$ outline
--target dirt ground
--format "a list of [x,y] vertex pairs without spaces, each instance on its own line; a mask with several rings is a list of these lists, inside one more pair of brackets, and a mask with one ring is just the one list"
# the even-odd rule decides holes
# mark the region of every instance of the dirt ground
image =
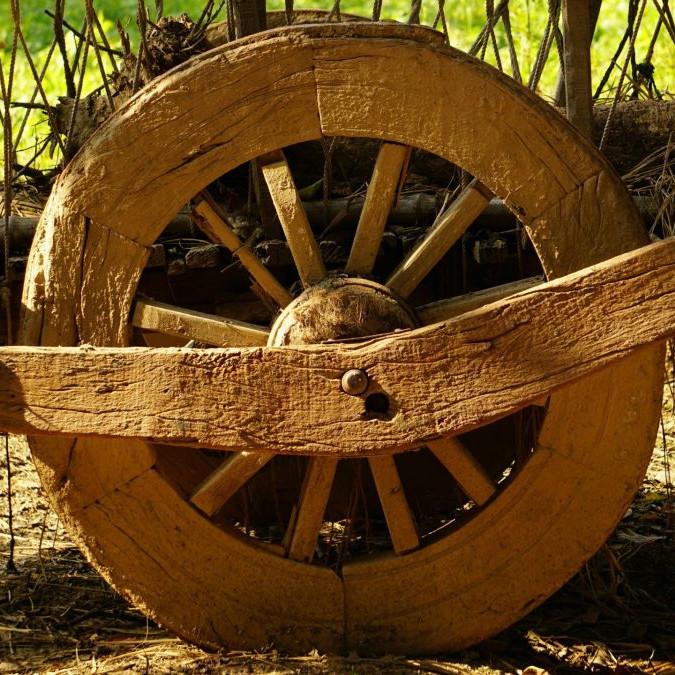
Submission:
[[108,587],[72,544],[45,502],[25,444],[19,437],[10,439],[15,570],[10,567],[9,526],[4,439],[0,438],[2,485],[0,489],[0,673],[111,673],[115,672],[256,673],[521,673],[566,672],[675,673],[675,501],[669,469],[675,459],[675,423],[672,382],[665,387],[664,413],[650,470],[634,502],[611,540],[578,575],[541,607],[513,627],[481,645],[461,653],[429,659],[398,657],[367,659],[314,653],[292,658],[270,649],[259,653],[208,653],[188,645],[148,620]]

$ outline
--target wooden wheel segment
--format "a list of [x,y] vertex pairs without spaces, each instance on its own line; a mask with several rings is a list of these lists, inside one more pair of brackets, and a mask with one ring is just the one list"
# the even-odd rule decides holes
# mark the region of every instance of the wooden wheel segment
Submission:
[[[53,364],[62,370],[68,408],[78,439],[32,436],[30,445],[44,485],[82,549],[115,587],[157,619],[194,643],[250,648],[273,642],[282,649],[432,652],[460,648],[503,629],[551,594],[599,548],[624,512],[649,461],[660,405],[663,350],[658,344],[631,351],[599,336],[588,291],[600,280],[618,287],[617,266],[601,267],[546,287],[534,304],[528,294],[467,314],[510,290],[410,310],[405,300],[495,193],[526,226],[549,280],[564,276],[646,244],[642,224],[618,177],[590,145],[548,106],[484,64],[437,44],[422,28],[354,24],[277,30],[213,50],[152,83],[107,122],[61,176],[41,220],[25,278],[25,345],[126,347],[132,324],[222,347],[270,345],[271,349],[110,352],[109,360],[65,350]],[[148,251],[174,213],[193,198],[208,235],[231,250],[261,289],[283,311],[272,329],[134,299]],[[302,208],[282,147],[337,135],[378,138],[383,142],[347,265],[348,280],[330,280]],[[357,278],[370,275],[410,146],[437,154],[476,177],[383,284]],[[258,157],[305,292],[296,300],[240,242],[201,191],[221,174]],[[347,561],[338,571],[310,564],[339,467],[339,457],[365,456],[394,551]],[[311,454],[280,551],[243,535],[216,513],[280,453]],[[468,520],[445,535],[422,539],[402,485],[405,456],[391,454],[425,445],[474,505]],[[551,394],[534,449],[508,480],[496,486],[505,463],[486,469],[483,457],[455,435],[503,416]],[[578,331],[580,350],[604,343],[610,367],[572,367],[567,356],[550,347],[555,328],[563,340],[571,294],[590,329]],[[518,404],[494,394],[515,381],[489,359],[523,339],[523,317],[529,310],[541,314],[530,326],[534,353],[523,368]],[[99,416],[78,416],[92,398],[75,386],[79,368],[101,373]],[[186,447],[166,448],[144,442],[143,437],[232,450],[223,462]],[[355,345],[311,345],[330,337],[359,337],[401,329],[405,332]],[[311,317],[332,312],[357,332],[341,335],[339,319],[317,329]],[[657,271],[671,266],[669,249],[653,249]],[[626,257],[627,278],[645,258]],[[464,385],[468,393],[460,415],[454,407]],[[661,337],[646,330],[630,346]],[[185,412],[202,400],[202,417]],[[52,432],[62,423],[44,411]],[[454,321],[425,327],[460,312]],[[260,408],[238,406],[259,399]],[[205,390],[206,370],[215,378]],[[627,321],[623,304],[615,316]]]

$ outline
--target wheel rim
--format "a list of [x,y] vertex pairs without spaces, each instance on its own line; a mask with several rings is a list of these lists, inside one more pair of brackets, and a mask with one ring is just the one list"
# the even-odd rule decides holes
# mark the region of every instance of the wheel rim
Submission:
[[[27,270],[25,343],[125,345],[129,313],[147,251],[171,216],[206,184],[234,166],[284,146],[329,135],[367,136],[420,147],[466,168],[520,214],[549,276],[558,276],[638,246],[645,240],[639,220],[618,178],[584,140],[544,104],[492,70],[458,52],[404,39],[404,28],[367,26],[360,29],[339,27],[288,29],[210,52],[152,84],[108,122],[61,176],[40,225]],[[553,396],[536,452],[510,484],[465,526],[417,552],[344,566],[341,578],[328,570],[287,561],[246,543],[202,517],[170,486],[156,465],[156,450],[144,444],[118,441],[31,439],[31,447],[44,485],[80,546],[115,587],[176,632],[199,644],[256,647],[273,641],[284,650],[304,649],[426,652],[460,648],[508,626],[559,587],[604,541],[631,499],[650,455],[660,400],[662,348],[650,348]],[[225,94],[195,106],[206,84],[218,81]],[[181,120],[175,143],[166,144],[165,133]]]

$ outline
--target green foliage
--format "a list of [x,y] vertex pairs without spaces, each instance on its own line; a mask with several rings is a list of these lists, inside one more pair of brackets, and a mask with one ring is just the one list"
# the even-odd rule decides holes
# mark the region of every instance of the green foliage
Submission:
[[[522,74],[526,81],[533,67],[548,17],[547,4],[541,0],[512,0],[510,12],[514,41]],[[593,43],[593,83],[596,87],[610,63],[626,27],[627,2],[611,3],[605,0]],[[53,37],[53,24],[45,10],[53,8],[53,0],[20,0],[21,24],[29,47],[39,71]],[[467,51],[485,22],[485,6],[481,0],[445,4],[450,44]],[[106,31],[113,44],[117,41],[115,22],[118,18],[130,34],[133,47],[138,41],[135,19],[138,4],[137,0],[93,0]],[[663,27],[654,51],[655,81],[661,92],[675,92],[675,46]],[[0,56],[5,76],[9,70],[12,24],[9,0],[0,3]],[[30,102],[34,87],[32,76],[25,59],[18,55],[12,99]],[[658,20],[658,14],[652,3],[648,3],[636,45],[636,59],[638,63],[644,59]],[[24,161],[35,146],[44,140],[44,113],[35,111],[30,114],[26,133],[22,144]],[[45,78],[44,87],[51,103],[66,92],[57,52]],[[164,0],[164,15],[187,13],[195,21],[202,11],[204,0]],[[554,92],[558,69],[557,51],[553,45],[539,87],[541,94],[549,97]],[[383,0],[382,18],[405,21],[409,13],[410,0]],[[66,5],[66,19],[79,30],[83,26],[84,0],[67,0]],[[372,0],[341,0],[341,12],[370,16],[372,9]],[[501,23],[494,29],[504,69],[511,74],[505,31]],[[423,0],[421,22],[433,24],[437,7],[436,1]],[[619,78],[620,69],[624,61],[625,50],[614,68],[604,94],[610,96]],[[296,0],[296,8],[330,9],[333,0],[310,0],[306,4]],[[84,86],[85,94],[100,84],[93,67]],[[12,120],[15,131],[24,115],[23,109],[13,109]],[[284,0],[268,0],[268,9],[284,9]],[[490,45],[483,57],[494,65],[497,61]],[[75,37],[67,31],[68,49],[75,50]],[[149,1],[150,15],[154,19],[154,3]]]

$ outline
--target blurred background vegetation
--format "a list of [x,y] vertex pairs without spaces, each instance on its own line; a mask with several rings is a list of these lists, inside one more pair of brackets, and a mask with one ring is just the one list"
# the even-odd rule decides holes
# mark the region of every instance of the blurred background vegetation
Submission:
[[[548,3],[543,0],[510,0],[510,13],[514,40],[524,78],[532,69],[548,18]],[[604,0],[592,46],[594,91],[608,67],[626,29],[629,0]],[[45,59],[53,37],[53,22],[45,11],[53,9],[53,0],[19,0],[22,27],[38,70]],[[468,49],[485,23],[485,2],[481,0],[465,0],[461,2],[447,2],[445,7],[450,43],[462,50]],[[131,38],[132,49],[138,42],[138,32],[136,26],[137,0],[95,0],[94,5],[104,28],[114,46],[120,42],[114,23],[119,19]],[[675,91],[675,47],[662,27],[660,38],[656,42],[652,61],[656,86],[664,96],[671,97]],[[637,63],[643,60],[648,50],[659,16],[654,2],[649,1],[646,7],[635,49]],[[9,0],[0,2],[0,56],[6,79],[11,58],[12,22]],[[19,49],[15,70],[12,99],[16,101],[29,101],[35,87],[29,68]],[[56,53],[44,80],[44,87],[51,104],[57,102],[58,96],[65,94],[65,84],[59,57]],[[205,0],[164,0],[163,16],[187,13],[195,22],[202,11]],[[553,95],[558,72],[558,54],[553,46],[538,89],[540,94],[548,99]],[[383,0],[382,18],[406,21],[410,10],[409,0]],[[83,24],[85,0],[69,0],[65,5],[65,19],[78,30]],[[31,113],[22,144],[36,145],[45,113],[38,110]],[[371,0],[341,0],[341,11],[369,17],[373,8]],[[421,23],[432,24],[438,6],[434,0],[422,0]],[[601,98],[610,98],[616,85],[624,58],[623,54],[612,72]],[[308,0],[307,4],[296,0],[296,9],[313,8],[330,9],[333,0]],[[91,68],[90,78],[85,79],[83,95],[101,85],[95,68]],[[506,52],[506,37],[501,23],[496,26],[496,36],[500,47]],[[268,9],[283,9],[285,0],[268,0]],[[23,110],[12,111],[12,124],[15,128],[23,116]],[[70,49],[75,50],[76,38],[70,30],[66,36]],[[494,62],[493,50],[487,49],[486,60]],[[149,16],[154,19],[154,2],[148,4]],[[508,59],[503,66],[509,72]],[[219,17],[224,19],[224,8]]]

